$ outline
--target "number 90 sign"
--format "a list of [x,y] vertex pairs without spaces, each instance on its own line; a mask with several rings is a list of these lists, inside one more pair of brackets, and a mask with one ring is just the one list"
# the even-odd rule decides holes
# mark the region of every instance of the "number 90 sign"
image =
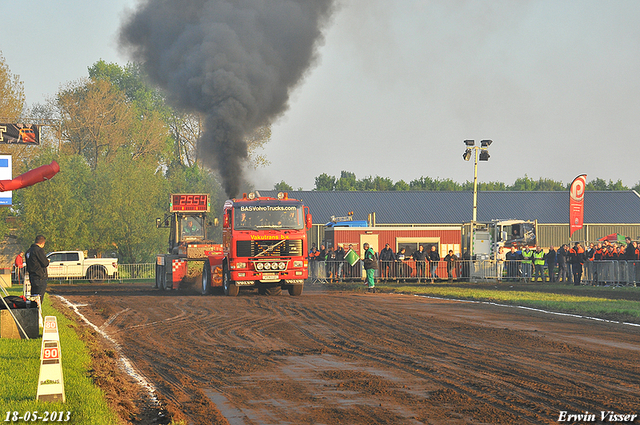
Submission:
[[58,347],[53,347],[55,348],[45,348],[43,352],[43,358],[44,360],[55,359],[59,359],[59,351]]

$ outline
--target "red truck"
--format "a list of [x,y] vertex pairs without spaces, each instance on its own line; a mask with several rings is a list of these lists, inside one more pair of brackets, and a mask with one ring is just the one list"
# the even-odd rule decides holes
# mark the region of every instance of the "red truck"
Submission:
[[214,288],[224,291],[224,295],[237,296],[240,289],[258,289],[259,294],[279,295],[284,288],[294,297],[302,294],[304,281],[308,276],[307,243],[307,231],[312,225],[312,218],[308,208],[300,200],[289,199],[287,194],[280,192],[278,198],[262,197],[256,193],[243,194],[242,199],[233,199],[225,202],[222,216],[223,230],[222,254],[211,252],[205,261],[202,276],[202,294],[210,294]]

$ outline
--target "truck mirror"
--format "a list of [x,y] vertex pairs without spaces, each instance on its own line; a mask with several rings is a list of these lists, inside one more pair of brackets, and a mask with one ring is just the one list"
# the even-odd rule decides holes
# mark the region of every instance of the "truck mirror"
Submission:
[[225,214],[224,217],[223,225],[225,228],[229,227],[230,223],[229,225],[229,214]]
[[311,229],[312,227],[312,217],[310,213],[309,212],[306,216],[306,227],[307,229]]

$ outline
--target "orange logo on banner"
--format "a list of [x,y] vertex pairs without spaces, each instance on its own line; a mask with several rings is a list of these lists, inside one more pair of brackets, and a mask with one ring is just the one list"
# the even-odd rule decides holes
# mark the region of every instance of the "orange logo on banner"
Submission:
[[586,183],[586,174],[583,174],[576,177],[573,181],[570,187],[570,238],[575,231],[580,229],[583,227],[584,205],[584,199]]

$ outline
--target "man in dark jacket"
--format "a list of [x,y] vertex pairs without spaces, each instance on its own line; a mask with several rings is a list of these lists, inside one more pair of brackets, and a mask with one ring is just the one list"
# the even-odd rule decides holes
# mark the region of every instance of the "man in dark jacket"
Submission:
[[40,295],[40,302],[43,301],[47,285],[47,268],[49,264],[49,261],[43,248],[45,244],[46,238],[42,235],[38,235],[35,239],[35,241],[27,251],[25,255],[26,259],[26,268],[29,275],[31,286],[31,296]]
[[574,247],[570,249],[569,254],[570,262],[572,266],[573,279],[574,285],[581,285],[582,267],[585,260],[585,252],[579,242],[576,242]]
[[430,264],[430,273],[432,282],[435,278],[439,279],[439,276],[437,274],[437,270],[440,259],[440,257],[439,253],[438,253],[435,245],[432,245],[428,257]]
[[518,277],[518,273],[519,269],[522,259],[522,255],[517,251],[515,246],[512,245],[509,252],[505,256],[506,263],[507,269],[507,281],[516,281]]
[[558,267],[558,281],[562,281],[564,283],[571,282],[571,273],[569,270],[569,266],[568,261],[569,251],[567,245],[563,244],[560,248],[557,253]]
[[557,261],[557,253],[554,247],[552,245],[546,255],[546,261],[548,269],[549,281],[552,282],[556,282],[555,271],[555,269]]
[[624,259],[628,260],[632,260],[633,258],[633,252],[635,248],[634,248],[630,237],[626,237],[625,240],[627,244],[625,250],[625,257]]
[[412,254],[412,256],[416,264],[416,274],[419,283],[425,276],[426,264],[427,254],[424,250],[424,246],[420,245],[417,251]]
[[335,252],[335,259],[337,266],[337,270],[336,275],[338,280],[341,282],[343,281],[343,269],[345,257],[345,251],[342,245],[338,245],[338,247]]
[[388,242],[380,252],[379,256],[380,264],[380,274],[381,278],[387,280],[392,277],[392,272],[394,265],[395,260],[395,256]]

